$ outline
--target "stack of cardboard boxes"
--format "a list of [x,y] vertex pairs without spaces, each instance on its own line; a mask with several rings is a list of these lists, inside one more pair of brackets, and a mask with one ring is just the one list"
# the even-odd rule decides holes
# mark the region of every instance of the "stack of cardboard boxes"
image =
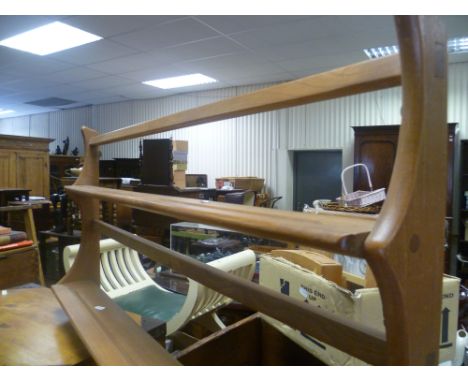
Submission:
[[187,169],[188,145],[188,141],[174,140],[173,143],[173,181],[175,186],[181,188],[186,188],[186,183],[185,176]]

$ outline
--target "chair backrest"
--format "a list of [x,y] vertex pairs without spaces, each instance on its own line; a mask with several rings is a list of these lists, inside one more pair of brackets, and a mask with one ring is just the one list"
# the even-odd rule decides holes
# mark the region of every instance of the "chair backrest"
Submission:
[[[171,293],[154,282],[142,266],[137,252],[112,239],[100,240],[101,264],[100,268],[101,282],[101,288],[110,297],[114,299],[149,286],[153,286],[164,292]],[[190,279],[188,293],[181,310],[167,321],[166,333],[170,334],[177,330],[190,320],[212,311],[230,303],[231,299]],[[249,249],[208,263],[211,266],[251,281],[255,270],[256,260],[255,253]],[[65,247],[63,254],[63,259],[65,271],[70,269],[78,252],[80,244]],[[155,306],[159,303],[155,301]]]
[[[186,302],[179,312],[167,323],[167,333],[169,334],[181,327],[190,320],[226,305],[233,300],[189,278],[189,287]],[[251,250],[247,250],[212,261],[207,264],[226,272],[230,273],[247,280],[251,280],[255,271],[256,261],[255,253]]]
[[[100,240],[100,251],[101,255],[100,268],[101,289],[103,290],[112,298],[127,294],[133,291],[155,284],[143,267],[141,263],[137,252],[112,239]],[[80,244],[76,244],[65,247],[63,253],[63,258],[64,268],[66,272],[70,269],[79,250]]]

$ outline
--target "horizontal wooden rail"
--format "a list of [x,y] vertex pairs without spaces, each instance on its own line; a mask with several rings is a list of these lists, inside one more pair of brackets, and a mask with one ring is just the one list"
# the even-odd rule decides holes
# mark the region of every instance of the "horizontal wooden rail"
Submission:
[[387,363],[387,355],[385,337],[383,333],[312,306],[231,274],[222,271],[186,256],[153,242],[101,221],[94,221],[94,227],[104,235],[111,237],[143,254],[153,260],[171,268],[251,308],[283,322],[349,354],[372,364],[381,365]]
[[93,146],[100,145],[143,136],[221,120],[255,113],[263,112],[346,96],[400,85],[401,77],[399,58],[398,54],[377,60],[366,61],[281,84],[257,91],[184,111],[157,119],[116,130],[91,138],[89,143]]
[[355,215],[351,216],[294,212],[193,199],[142,193],[92,186],[76,185],[66,187],[67,193],[72,197],[90,197],[104,201],[122,204],[127,206],[184,220],[216,225],[255,236],[268,238],[301,244],[325,250],[359,257],[363,256],[362,248],[365,240],[375,223],[374,219],[366,216],[360,217]]
[[53,285],[52,288],[60,303],[71,319],[72,324],[94,360],[97,364],[111,366],[142,365],[178,365],[179,363],[164,350],[150,335],[145,332],[114,302],[101,290],[99,285],[91,281],[77,281],[69,283]]

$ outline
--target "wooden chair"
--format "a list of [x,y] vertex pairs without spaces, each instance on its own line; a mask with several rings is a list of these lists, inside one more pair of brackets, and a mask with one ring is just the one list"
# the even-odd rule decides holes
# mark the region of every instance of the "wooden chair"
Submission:
[[[216,310],[230,303],[232,299],[214,291],[195,281],[190,278],[187,296],[166,290],[153,281],[143,267],[136,251],[112,239],[100,240],[100,254],[101,258],[100,277],[101,289],[123,309],[137,314],[141,316],[150,317],[166,322],[166,334],[169,335],[181,328],[189,321],[208,314],[212,323],[211,327],[223,328],[224,325],[217,315]],[[247,250],[216,260],[209,262],[208,265],[248,280],[252,279],[255,269],[256,260],[254,251]],[[80,248],[79,244],[65,247],[63,254],[63,260],[66,272],[70,269]]]
[[0,213],[11,214],[21,214],[24,222],[24,229],[27,235],[27,239],[33,241],[32,245],[0,252],[0,289],[6,289],[29,283],[38,283],[43,286],[45,285],[35,226],[32,208],[29,204],[22,206],[14,206],[0,207]]
[[[81,208],[83,227],[82,244],[72,269],[53,290],[72,321],[79,335],[98,364],[131,364],[174,365],[179,363],[128,318],[121,310],[100,288],[99,240],[101,235],[107,235],[164,265],[242,303],[252,309],[266,314],[317,339],[371,364],[414,365],[436,365],[438,361],[444,234],[446,155],[447,60],[446,37],[435,17],[402,16],[395,18],[401,54],[375,60],[371,60],[311,76],[99,135],[96,131],[83,127],[86,152],[84,168],[78,180],[66,190]],[[99,149],[101,145],[205,123],[391,87],[401,84],[403,93],[402,124],[395,163],[387,197],[380,214],[376,220],[355,215],[337,214],[309,214],[158,195],[142,194],[98,187]],[[381,294],[386,332],[377,331],[280,294],[198,262],[147,240],[135,236],[99,220],[99,200],[125,204],[130,207],[186,220],[225,227],[238,231],[366,259],[372,268]]]

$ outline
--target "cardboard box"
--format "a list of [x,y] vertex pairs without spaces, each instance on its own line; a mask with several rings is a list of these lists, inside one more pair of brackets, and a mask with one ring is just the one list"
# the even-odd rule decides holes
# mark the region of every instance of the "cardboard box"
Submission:
[[294,263],[317,274],[322,276],[322,277],[339,285],[342,285],[342,265],[330,257],[318,252],[302,250],[282,249],[277,250],[272,250],[270,254],[273,257],[285,259]]
[[176,187],[181,188],[181,189],[186,188],[185,171],[173,171],[173,182]]
[[230,183],[235,189],[239,189],[250,190],[257,192],[261,192],[264,186],[265,181],[263,178],[251,177],[224,177],[220,178],[216,178],[216,188],[219,189],[223,187],[226,183]]
[[188,141],[182,140],[174,140],[172,141],[173,151],[183,152],[187,153],[188,151]]
[[[353,292],[323,278],[308,270],[281,258],[273,258],[267,255],[260,255],[259,284],[331,312],[384,332],[382,305],[378,288],[366,288],[358,289]],[[460,279],[445,275],[443,282],[441,338],[439,362],[448,361],[454,359],[458,312],[458,299]],[[322,342],[269,317],[264,317],[287,336],[327,364],[332,365],[366,365],[366,363]]]
[[188,166],[187,163],[174,163],[173,166],[173,171],[186,171]]

